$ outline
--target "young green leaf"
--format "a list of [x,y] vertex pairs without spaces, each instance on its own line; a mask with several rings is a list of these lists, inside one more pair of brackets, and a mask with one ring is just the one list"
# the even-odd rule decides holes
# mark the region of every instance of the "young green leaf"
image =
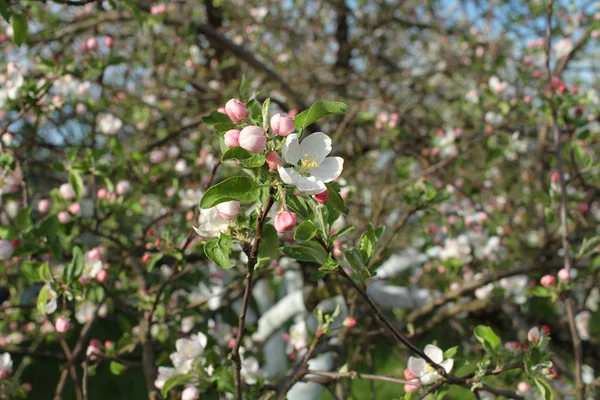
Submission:
[[269,224],[265,224],[262,231],[262,238],[259,249],[258,262],[273,260],[278,259],[279,255],[279,239],[276,231],[273,225]]
[[308,241],[299,243],[295,246],[291,247],[286,247],[282,248],[283,253],[288,256],[297,260],[301,261],[314,262],[320,264],[325,264],[328,258],[328,254],[321,245],[313,241]]
[[310,221],[305,221],[296,227],[294,238],[296,240],[308,241],[313,238],[317,234],[317,229],[314,224]]
[[489,352],[497,352],[499,349],[501,341],[492,328],[482,325],[477,325],[474,330],[474,334],[477,340],[483,345],[485,350]]
[[329,195],[328,199],[326,203],[328,205],[335,209],[344,215],[347,215],[349,211],[340,195],[339,194],[332,185],[328,183],[326,185]]
[[255,201],[260,197],[259,184],[249,177],[231,177],[209,188],[204,195],[200,203],[200,207],[204,209],[210,208],[224,202],[233,200],[244,201]]
[[14,39],[16,45],[19,46],[27,41],[28,35],[28,24],[25,15],[21,14],[14,14],[12,23],[13,27]]
[[305,128],[325,116],[332,114],[344,114],[350,109],[345,103],[325,101],[320,100],[312,104],[310,108],[302,112],[295,116],[294,122],[297,129]]
[[230,259],[230,253],[232,246],[232,241],[230,237],[224,234],[220,234],[219,238],[211,240],[205,244],[204,249],[205,255],[210,259],[217,264],[217,266],[223,269],[228,269],[236,265]]

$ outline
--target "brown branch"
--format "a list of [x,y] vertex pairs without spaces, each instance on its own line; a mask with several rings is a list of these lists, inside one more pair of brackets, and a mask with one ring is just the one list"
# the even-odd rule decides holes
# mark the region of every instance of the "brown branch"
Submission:
[[233,371],[236,395],[237,400],[242,400],[241,356],[239,351],[245,331],[245,324],[246,314],[252,292],[254,269],[258,260],[259,247],[262,240],[262,231],[269,212],[274,202],[275,189],[270,188],[269,196],[259,217],[257,227],[255,239],[251,249],[247,252],[248,258],[247,271],[245,281],[245,290],[242,302],[242,305],[239,316],[238,331],[230,357],[234,365]]

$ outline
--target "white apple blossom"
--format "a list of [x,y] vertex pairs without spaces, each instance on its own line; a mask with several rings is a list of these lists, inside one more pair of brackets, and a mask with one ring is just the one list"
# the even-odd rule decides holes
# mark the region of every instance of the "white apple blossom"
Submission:
[[220,215],[216,206],[208,209],[200,209],[200,214],[198,218],[198,227],[193,227],[193,228],[197,234],[204,238],[215,237],[222,233],[226,232],[230,223]]
[[554,54],[555,52],[556,57],[561,58],[568,55],[573,49],[573,44],[570,38],[563,38],[556,43],[553,48]]
[[498,94],[499,94],[505,91],[508,86],[508,83],[504,81],[501,81],[498,77],[494,76],[492,76],[489,80],[488,84],[491,90]]
[[0,379],[1,379],[5,377],[11,373],[13,364],[10,354],[11,353],[3,353],[0,357]]
[[[408,361],[408,368],[413,375],[420,379],[421,383],[426,385],[434,383],[441,378],[441,375],[430,365],[422,358],[410,357]],[[424,352],[433,362],[439,365],[448,373],[453,369],[454,360],[451,358],[444,360],[443,352],[439,347],[430,344],[425,347]]]
[[524,292],[527,287],[529,279],[526,275],[518,275],[510,277],[501,279],[499,282],[501,288],[505,290],[505,297],[511,297],[515,303],[520,304],[524,304],[526,300]]
[[575,324],[580,337],[583,340],[589,340],[590,338],[589,326],[589,322],[591,318],[591,314],[588,310],[578,313],[575,317]]
[[199,333],[188,338],[181,338],[176,341],[176,348],[178,353],[182,359],[194,359],[202,354],[207,344],[207,337],[203,333],[199,332]]
[[45,307],[45,313],[47,314],[51,314],[56,311],[57,307],[57,301],[58,293],[52,289],[52,287],[48,284],[47,283],[48,291],[48,296],[47,301]]
[[189,189],[181,190],[180,189],[179,194],[181,206],[186,208],[190,208],[198,205],[203,195],[202,191],[198,189]]
[[103,133],[107,135],[113,135],[118,134],[121,129],[123,125],[123,122],[112,114],[103,113],[98,115],[98,129]]
[[260,367],[259,363],[257,359],[253,357],[242,358],[241,374],[244,379],[246,383],[251,385],[256,383],[257,379],[260,375]]
[[284,166],[278,166],[278,171],[281,178],[286,184],[295,186],[302,192],[306,194],[312,195],[321,193],[326,190],[325,183],[331,182],[339,177],[343,169],[344,160],[339,157],[326,157],[331,151],[331,139],[325,134],[321,132],[316,132],[300,142],[297,134],[292,134],[286,137],[286,140],[282,148],[282,158],[285,164],[292,164],[288,167]]

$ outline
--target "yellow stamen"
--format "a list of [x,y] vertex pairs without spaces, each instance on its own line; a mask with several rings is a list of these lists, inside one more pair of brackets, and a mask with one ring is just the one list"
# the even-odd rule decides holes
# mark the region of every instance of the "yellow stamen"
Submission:
[[312,155],[312,162],[308,153],[305,153],[302,160],[301,161],[301,166],[304,168],[309,169],[316,168],[320,166],[318,162],[317,164],[316,158],[317,160],[317,155]]

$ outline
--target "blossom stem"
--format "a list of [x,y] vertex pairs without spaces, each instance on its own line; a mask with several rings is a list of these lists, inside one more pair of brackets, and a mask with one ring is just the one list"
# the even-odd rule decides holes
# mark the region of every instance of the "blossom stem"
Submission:
[[245,333],[245,322],[247,310],[252,292],[254,269],[257,263],[260,244],[262,237],[262,231],[269,212],[274,202],[275,188],[270,188],[269,196],[264,206],[263,210],[258,219],[257,229],[254,242],[250,250],[244,250],[248,256],[247,272],[245,279],[245,289],[241,308],[239,318],[237,335],[235,341],[230,357],[234,365],[233,371],[236,397],[236,400],[242,400],[241,358],[239,350]]

